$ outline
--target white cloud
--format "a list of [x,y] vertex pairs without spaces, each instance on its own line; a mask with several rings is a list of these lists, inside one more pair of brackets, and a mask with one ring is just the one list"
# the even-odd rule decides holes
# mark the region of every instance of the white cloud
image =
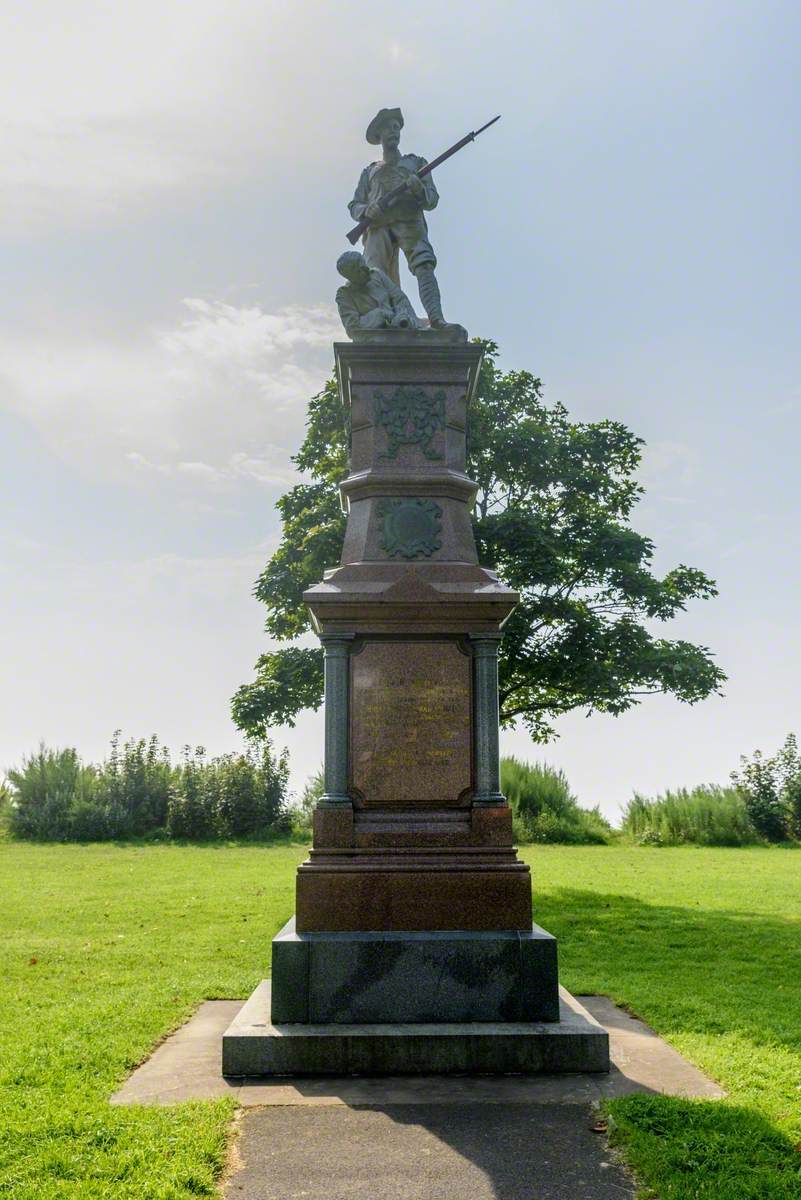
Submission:
[[55,116],[46,121],[7,121],[3,127],[2,152],[4,223],[23,231],[81,221],[90,216],[97,219],[119,216],[132,202],[139,203],[153,195],[169,194],[182,186],[203,182],[215,183],[225,176],[225,164],[218,157],[210,158],[194,149],[190,129],[177,127],[171,136],[165,128],[157,136],[127,119],[86,119]]
[[316,1],[295,5],[276,0],[140,0],[136,5],[102,5],[93,0],[8,1],[0,57],[0,173],[3,222],[9,229],[36,234],[50,229],[120,220],[197,195],[210,188],[292,168],[304,151],[311,151],[318,165],[334,161],[336,138],[349,139],[349,122],[319,138],[320,98],[340,94],[337,107],[361,112],[357,124],[363,126],[359,87],[343,88],[342,49],[369,74],[379,75],[390,53],[370,54],[375,33],[354,10],[350,24],[355,37],[343,39],[343,7]]
[[[683,2],[611,22],[604,6],[583,6],[579,20],[567,19],[556,4],[507,6],[502,19],[489,26],[481,7],[472,13],[463,4],[410,0],[401,23],[392,9],[366,18],[364,5],[353,0],[302,0],[137,0],[136,4],[102,4],[95,0],[6,0],[0,56],[0,209],[7,227],[33,233],[106,221],[120,222],[213,188],[293,172],[310,180],[358,151],[354,138],[378,106],[406,97],[429,128],[440,123],[435,142],[463,131],[464,95],[453,80],[471,77],[476,95],[518,101],[536,53],[536,83],[521,107],[534,121],[588,95],[595,101],[633,74],[652,88],[664,71],[706,51],[706,36],[717,36],[717,6]],[[503,79],[486,67],[503,62]],[[609,72],[610,55],[621,69]]]
[[129,560],[116,555],[97,560],[65,550],[57,541],[47,544],[0,532],[0,583],[5,615],[0,625],[0,655],[5,679],[14,683],[0,691],[0,772],[44,738],[53,745],[75,744],[90,759],[104,756],[114,727],[138,736],[155,731],[176,750],[186,741],[203,742],[217,752],[234,747],[240,740],[230,719],[229,700],[237,686],[251,677],[254,660],[267,643],[263,630],[264,609],[252,596],[253,583],[274,549],[277,536],[237,554],[193,558],[171,552]]
[[150,472],[163,476],[181,476],[211,485],[225,487],[239,480],[249,480],[268,485],[289,485],[297,481],[298,475],[297,469],[289,462],[286,449],[278,446],[269,446],[261,457],[253,457],[241,452],[232,454],[226,465],[216,466],[200,461],[180,461],[173,464],[153,462],[138,452],[130,452],[125,456],[133,466],[144,473]]
[[128,622],[132,628],[150,620],[157,625],[159,612],[170,613],[167,623],[173,625],[191,615],[194,623],[200,622],[204,627],[231,620],[233,616],[254,626],[262,619],[262,610],[252,597],[252,584],[279,542],[278,532],[239,554],[192,557],[171,552],[141,558],[108,557],[96,559],[63,549],[58,543],[41,543],[12,534],[0,534],[0,583],[16,618],[4,628],[10,654],[16,632],[25,625],[45,636],[37,614],[38,603],[48,604],[55,593],[63,604],[64,619],[98,626],[106,623],[120,629]]
[[783,401],[764,410],[765,417],[785,416],[801,409],[801,391],[796,391],[790,397]]
[[173,327],[130,343],[45,342],[30,336],[0,344],[0,403],[30,421],[60,456],[90,472],[114,478],[161,477],[195,487],[226,487],[245,480],[271,485],[285,485],[296,475],[289,459],[301,440],[307,401],[322,385],[331,368],[331,342],[340,332],[335,310],[329,306],[289,307],[270,314],[254,305],[240,307],[216,301],[189,299],[183,302],[189,314]]

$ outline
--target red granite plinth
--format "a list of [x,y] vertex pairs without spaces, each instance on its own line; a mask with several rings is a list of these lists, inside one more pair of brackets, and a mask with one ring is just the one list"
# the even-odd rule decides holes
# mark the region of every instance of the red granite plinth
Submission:
[[431,809],[422,807],[354,810],[346,807],[316,811],[313,848],[308,861],[298,869],[296,888],[297,927],[299,931],[505,930],[530,928],[533,919],[529,867],[518,860],[511,839],[511,811],[508,807]]
[[406,851],[396,847],[372,852],[312,852],[310,860],[298,869],[296,896],[296,916],[298,932],[364,931],[487,930],[531,929],[532,920],[531,889],[528,867],[517,860],[513,850],[468,849],[464,847],[428,852]]
[[517,858],[512,842],[511,812],[492,788],[478,788],[476,663],[472,638],[498,635],[519,597],[479,563],[470,518],[477,486],[466,473],[466,418],[481,359],[479,346],[431,344],[335,346],[340,389],[350,428],[350,473],[340,486],[348,518],[341,562],[305,593],[315,629],[326,639],[342,639],[348,649],[341,682],[341,712],[347,704],[347,772],[314,815],[314,849],[297,874],[297,928],[299,932],[506,931],[532,929],[530,871]]

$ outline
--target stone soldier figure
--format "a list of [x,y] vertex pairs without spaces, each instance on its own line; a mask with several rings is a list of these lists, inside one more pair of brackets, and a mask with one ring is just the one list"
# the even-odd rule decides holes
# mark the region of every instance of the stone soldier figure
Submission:
[[415,329],[420,326],[410,302],[400,287],[381,270],[368,266],[362,254],[355,251],[347,251],[341,255],[337,262],[337,270],[348,282],[337,290],[336,302],[344,328],[352,338],[358,331],[380,329],[389,327]]
[[[427,161],[415,154],[401,154],[399,147],[400,134],[404,121],[400,108],[380,109],[365,131],[368,143],[382,146],[382,159],[367,166],[361,174],[349,211],[356,222],[365,218],[371,221],[364,242],[364,257],[368,266],[379,270],[399,285],[398,252],[403,249],[410,271],[416,276],[421,301],[432,328],[446,327],[448,323],[444,320],[439,289],[435,275],[436,257],[429,241],[424,212],[436,207],[439,197],[431,175],[419,179],[416,173]],[[406,184],[406,191],[386,210],[378,205],[383,196],[401,184]]]

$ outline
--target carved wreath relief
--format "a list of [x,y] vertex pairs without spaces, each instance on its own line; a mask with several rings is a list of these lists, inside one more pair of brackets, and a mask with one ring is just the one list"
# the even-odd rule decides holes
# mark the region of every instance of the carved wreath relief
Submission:
[[432,449],[431,442],[436,432],[445,427],[445,392],[441,389],[435,392],[430,392],[421,387],[403,385],[396,388],[391,396],[375,392],[375,422],[386,429],[388,441],[387,452],[380,457],[387,459],[396,458],[400,447],[405,444],[418,444],[426,457],[431,460],[442,460],[443,454]]
[[440,539],[442,508],[432,500],[411,498],[381,500],[378,507],[378,515],[382,525],[381,547],[391,556],[399,555],[408,559],[430,555],[441,547]]

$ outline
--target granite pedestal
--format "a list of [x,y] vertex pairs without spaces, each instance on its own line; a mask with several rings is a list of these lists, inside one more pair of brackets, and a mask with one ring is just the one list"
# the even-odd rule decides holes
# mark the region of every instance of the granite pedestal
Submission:
[[608,1041],[601,1027],[581,1028],[560,1009],[555,938],[532,923],[531,874],[513,846],[511,810],[500,789],[498,659],[503,627],[519,597],[478,560],[470,513],[478,486],[467,474],[466,423],[483,353],[477,345],[385,336],[365,344],[335,345],[339,386],[349,437],[349,473],[339,486],[347,519],[341,562],[304,594],[325,658],[325,789],[314,815],[313,848],[297,873],[295,921],[273,941],[272,1013],[266,1016],[264,990],[249,1002],[241,1022],[226,1035],[224,1054],[228,1073],[251,1075],[264,1073],[608,1070]]

